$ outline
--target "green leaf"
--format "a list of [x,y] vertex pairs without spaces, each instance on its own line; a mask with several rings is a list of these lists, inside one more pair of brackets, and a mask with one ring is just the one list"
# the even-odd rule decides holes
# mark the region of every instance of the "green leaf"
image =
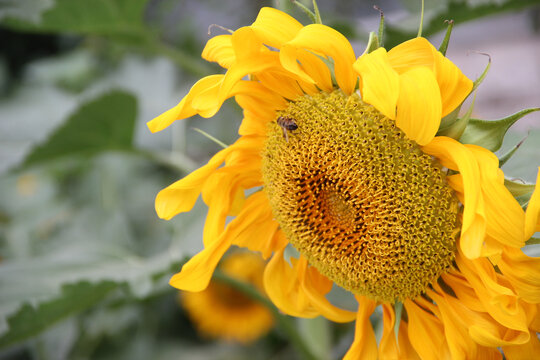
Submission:
[[81,34],[89,34],[119,36],[123,37],[144,36],[143,15],[147,0],[56,0],[55,6],[43,12],[39,24],[14,18],[4,19],[3,25],[22,31],[63,33],[70,32]]
[[54,0],[0,0],[0,21],[5,18],[14,18],[33,23],[39,22],[41,17],[42,12],[50,8],[54,5]]
[[[445,20],[453,19],[456,24],[461,24],[467,21],[474,20],[487,16],[501,13],[519,10],[538,5],[538,0],[484,0],[476,4],[470,1],[454,0],[449,0],[445,1],[430,1],[426,2],[426,10],[424,26],[422,33],[424,37],[428,37],[446,28]],[[388,49],[417,36],[418,17],[418,7],[421,1],[415,0],[406,0],[403,4],[409,3],[415,6],[410,8],[410,18],[402,20],[396,25],[387,25],[385,44]]]
[[327,359],[331,358],[330,354],[331,346],[330,339],[331,341],[331,334],[328,320],[321,316],[311,319],[298,318],[297,321],[299,332],[307,345],[312,350],[313,354],[317,354],[317,359]]
[[117,284],[107,281],[94,284],[85,281],[74,284],[66,285],[62,287],[61,295],[57,298],[34,307],[29,304],[25,304],[13,315],[8,318],[9,331],[0,338],[0,349],[25,340],[40,333],[59,321],[81,312],[89,308],[102,300],[113,290],[117,288]]
[[460,142],[466,144],[473,144],[481,146],[491,151],[497,151],[501,146],[505,135],[510,126],[527,114],[540,110],[540,108],[530,108],[518,112],[503,119],[486,121],[487,120],[474,119],[470,119],[469,123],[460,139]]
[[124,91],[113,91],[83,105],[59,128],[42,144],[33,149],[25,159],[24,165],[32,165],[66,156],[81,155],[90,155],[109,150],[124,150],[131,149],[132,145],[137,108],[135,97]]
[[532,237],[530,239],[526,241],[526,245],[540,244],[540,238]]

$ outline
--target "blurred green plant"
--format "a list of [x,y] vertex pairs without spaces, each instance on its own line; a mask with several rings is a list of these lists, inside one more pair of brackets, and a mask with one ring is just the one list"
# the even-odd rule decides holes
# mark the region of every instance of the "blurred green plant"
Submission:
[[[169,11],[178,5],[182,9],[202,8],[201,14],[211,8],[237,13],[237,5],[208,0],[195,5],[186,1],[159,0],[0,0],[0,29],[18,37],[0,53],[0,68],[6,68],[7,58],[33,34],[52,36],[54,40],[67,46],[59,46],[54,56],[49,53],[13,60],[24,65],[22,79],[16,81],[14,91],[0,99],[0,115],[7,118],[0,129],[1,168],[0,185],[0,358],[13,359],[23,357],[41,359],[93,358],[166,359],[170,358],[257,359],[289,359],[297,357],[290,344],[291,330],[299,337],[295,342],[319,359],[339,358],[353,339],[350,326],[331,324],[322,319],[287,321],[259,344],[244,349],[230,345],[214,344],[198,339],[174,299],[177,293],[166,282],[184,260],[199,250],[203,224],[203,205],[171,222],[161,222],[153,213],[153,196],[161,189],[205,160],[219,146],[189,128],[189,121],[174,126],[174,140],[157,135],[151,139],[146,136],[144,123],[179,99],[187,91],[188,75],[209,75],[211,66],[199,58],[203,45],[196,40],[195,20],[172,24],[183,31],[171,37],[168,23],[154,13]],[[429,35],[445,29],[444,19],[454,19],[457,24],[489,15],[522,9],[538,4],[537,0],[449,0],[427,3],[424,34]],[[396,4],[409,11],[410,17],[398,24],[387,24],[384,42],[387,47],[417,35],[419,1],[404,0]],[[233,124],[239,124],[240,114],[233,105],[221,110],[220,121],[207,120],[196,127],[226,143],[232,143],[236,136]],[[504,164],[505,173],[531,180],[536,174],[521,172],[536,155],[540,132],[536,129],[519,149],[521,155]],[[319,1],[323,22],[362,40],[368,40],[355,23],[336,16],[325,22],[325,1]],[[531,189],[517,181],[514,190],[527,195]],[[293,12],[293,5],[285,0],[273,4]],[[516,144],[523,135],[516,135],[509,143]],[[253,12],[248,18],[253,19],[258,8],[248,6]],[[503,144],[501,154],[512,148]],[[9,68],[3,76],[13,76]],[[192,15],[180,12],[186,19]],[[308,7],[312,1],[302,1]],[[338,290],[332,296],[341,297]]]

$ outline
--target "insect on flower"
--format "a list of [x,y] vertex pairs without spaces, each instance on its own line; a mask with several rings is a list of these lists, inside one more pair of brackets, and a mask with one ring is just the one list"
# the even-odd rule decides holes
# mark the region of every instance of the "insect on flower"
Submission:
[[281,116],[277,118],[277,124],[281,127],[283,131],[283,135],[286,141],[287,143],[288,141],[288,135],[287,131],[291,131],[291,132],[297,129],[299,127],[298,126],[294,118],[287,116]]

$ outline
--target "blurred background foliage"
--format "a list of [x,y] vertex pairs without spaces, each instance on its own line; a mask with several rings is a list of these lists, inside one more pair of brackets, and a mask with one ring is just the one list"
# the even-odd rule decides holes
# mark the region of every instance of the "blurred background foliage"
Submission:
[[[202,120],[196,117],[177,123],[161,133],[151,135],[144,123],[176,104],[198,78],[221,70],[199,58],[211,23],[234,29],[253,22],[261,6],[275,6],[289,12],[306,24],[309,20],[289,1],[210,0],[200,1],[164,0],[0,0],[0,359],[181,359],[290,359],[303,357],[291,344],[291,334],[279,326],[252,346],[243,346],[211,341],[198,337],[176,299],[176,291],[167,284],[169,277],[180,268],[181,263],[200,250],[205,207],[198,202],[195,210],[167,222],[157,219],[152,203],[158,191],[206,161],[220,146],[193,129],[200,129],[228,144],[234,142],[241,119],[240,108],[230,100],[215,118]],[[356,1],[319,1],[323,22],[339,30],[352,40],[359,55],[370,31],[376,30],[380,14],[372,8],[376,4],[387,14],[386,48],[417,35],[420,0]],[[539,0],[427,0],[423,34],[440,36],[447,19],[454,19],[458,33],[463,23],[482,18],[518,15],[531,39],[538,39]],[[306,320],[291,319],[301,341],[320,359],[341,357],[353,339],[352,326],[331,324],[322,319]],[[535,180],[540,133],[538,123],[512,131],[501,152],[518,143],[529,129],[528,139],[505,168],[508,175],[530,181]],[[519,104],[520,108],[540,105],[540,96],[534,104]],[[214,26],[212,36],[223,32]]]

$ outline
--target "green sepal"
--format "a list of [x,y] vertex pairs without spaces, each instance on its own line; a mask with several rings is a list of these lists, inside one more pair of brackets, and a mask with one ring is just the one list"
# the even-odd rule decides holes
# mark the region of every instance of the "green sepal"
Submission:
[[528,245],[540,244],[540,238],[534,237],[532,237],[528,240],[527,240],[525,244]]
[[372,52],[380,47],[379,39],[377,34],[374,32],[370,32],[369,35],[368,43],[364,52],[362,55],[371,53]]
[[313,3],[314,11],[313,11],[299,1],[293,0],[292,0],[292,4],[293,3],[309,17],[312,22],[313,23],[318,24],[322,24],[322,20],[319,11],[317,4],[315,0],[313,0]]
[[502,167],[515,153],[528,137],[528,133],[523,139],[510,150],[499,158],[499,167]]
[[226,148],[230,145],[228,145],[215,137],[204,131],[198,128],[191,128],[194,130],[198,132],[221,147],[224,148]]
[[379,11],[380,15],[380,19],[378,31],[378,36],[379,44],[382,48],[384,45],[384,14],[383,12],[378,6],[374,5],[373,8],[378,11]]
[[395,319],[394,330],[396,341],[396,343],[398,343],[398,339],[399,329],[402,317],[403,307],[403,303],[397,301],[394,303]]
[[450,39],[451,33],[454,25],[454,21],[452,20],[446,20],[445,22],[449,23],[448,24],[447,30],[444,38],[438,50],[440,52],[444,55],[446,55],[446,53]]
[[493,152],[498,150],[501,146],[505,135],[510,126],[526,115],[533,112],[540,110],[540,108],[529,108],[518,112],[505,118],[497,120],[492,120],[470,119],[468,124],[459,141],[465,144],[474,144],[485,148]]
[[535,184],[529,184],[520,182],[512,181],[514,180],[505,179],[504,182],[505,187],[509,190],[512,195],[518,202],[522,208],[526,207],[532,195],[535,188]]
[[460,118],[457,117],[461,108],[461,105],[441,120],[441,124],[437,133],[437,136],[445,136],[450,137],[457,140],[461,137],[465,130],[469,122],[474,106],[476,95],[476,93],[469,108],[465,114]]
[[489,59],[487,64],[483,72],[480,76],[480,77],[476,79],[473,83],[473,87],[471,91],[471,93],[475,91],[483,81],[487,75],[491,66],[491,57],[488,55],[490,54],[480,53],[481,54],[488,56]]

